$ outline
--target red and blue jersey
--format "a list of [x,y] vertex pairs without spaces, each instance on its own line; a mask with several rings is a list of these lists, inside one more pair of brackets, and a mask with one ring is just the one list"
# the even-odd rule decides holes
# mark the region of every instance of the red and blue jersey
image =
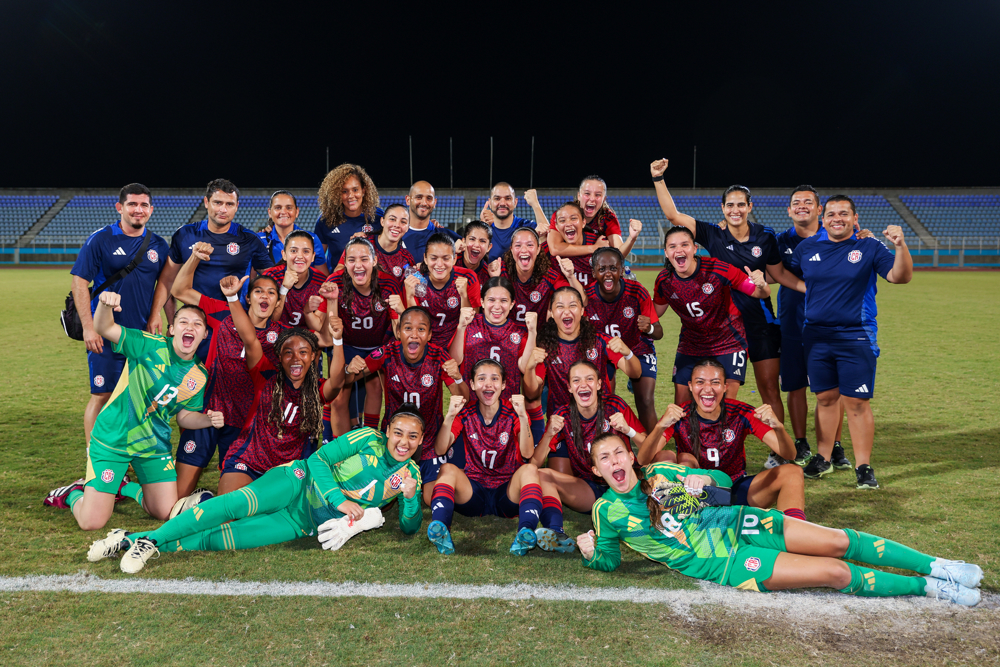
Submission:
[[609,418],[616,413],[621,413],[628,425],[638,433],[645,432],[645,427],[641,424],[629,405],[617,395],[611,394],[604,399],[603,410],[589,419],[580,418],[581,432],[581,441],[576,443],[573,434],[569,405],[563,405],[553,413],[564,418],[563,428],[549,441],[550,457],[569,457],[574,475],[580,478],[600,484],[607,485],[601,478],[593,474],[590,456],[591,444],[599,435],[614,431]]
[[402,239],[403,245],[412,256],[418,264],[423,262],[427,242],[432,235],[439,232],[445,234],[455,241],[461,238],[458,234],[446,227],[437,227],[431,221],[426,229],[409,229]]
[[745,283],[752,283],[744,272],[731,265],[710,257],[694,257],[698,267],[689,277],[681,278],[672,270],[664,269],[658,275],[655,282],[653,301],[657,304],[670,306],[678,315],[682,323],[677,352],[689,356],[713,356],[747,350],[747,343],[743,320],[730,295],[733,287],[749,289]]
[[[292,286],[284,297],[284,305],[279,322],[287,327],[300,326],[308,329],[303,320],[310,297],[319,295],[320,286],[328,279],[325,275],[310,267],[308,280],[302,287]],[[262,274],[275,279],[280,287],[284,279],[287,267],[284,263],[273,267],[262,272]],[[327,312],[326,300],[322,300],[317,310],[321,312]]]
[[[352,283],[349,288],[352,292],[349,306],[343,294],[339,299],[338,312],[344,323],[343,341],[347,345],[362,349],[371,349],[393,339],[391,320],[398,319],[398,314],[387,304],[389,296],[396,294],[402,298],[402,284],[391,275],[378,271],[376,291],[382,300],[375,298],[375,294],[363,295],[359,293]],[[330,277],[343,289],[343,272],[339,272]]]
[[474,272],[481,285],[485,284],[490,278],[488,267],[489,260],[485,257],[481,259],[479,265],[475,270],[468,267],[465,260],[464,253],[458,253],[455,266]]
[[191,256],[191,247],[197,242],[209,243],[214,248],[210,259],[199,264],[193,276],[193,288],[208,297],[219,300],[226,300],[220,288],[220,280],[227,276],[242,277],[249,274],[251,266],[260,274],[273,265],[266,247],[257,234],[232,221],[226,233],[218,234],[210,231],[208,219],[197,223],[190,223],[182,226],[175,231],[170,244],[169,257],[175,264],[183,264]]
[[[572,261],[577,278],[585,290],[593,280],[592,268],[591,263],[592,253],[585,255],[566,257]],[[588,228],[583,228],[583,241],[582,245],[593,245],[599,238],[600,235]],[[557,266],[554,256],[551,260],[554,266]]]
[[[733,399],[724,398],[724,416],[712,422],[696,415],[699,432],[698,468],[709,470],[720,470],[735,480],[746,475],[745,438],[751,433],[760,439],[773,429],[762,422],[755,416],[753,406]],[[689,415],[696,409],[692,401],[683,404],[684,416],[663,434],[667,442],[674,436],[677,453],[693,453]]]
[[[269,252],[272,262],[276,265],[280,265],[285,263],[282,253],[285,246],[278,233],[276,228],[272,227],[270,232],[264,231],[258,232],[258,236],[265,245]],[[315,257],[312,266],[315,267],[326,267],[326,261],[321,240],[315,233],[307,232],[312,236]],[[289,233],[293,231],[305,231],[296,224]]]
[[651,339],[641,336],[635,319],[641,315],[649,317],[651,322],[657,321],[653,303],[647,290],[636,281],[621,279],[621,291],[613,301],[607,301],[603,298],[596,282],[586,287],[588,303],[584,314],[598,330],[609,336],[619,336],[634,354],[656,354]]
[[[366,238],[371,243],[375,250],[378,269],[402,281],[404,272],[407,266],[414,266],[415,262],[413,257],[401,241],[395,250],[390,252],[383,249],[379,243],[377,234],[368,234]],[[346,248],[339,258],[339,265],[345,265]]]
[[451,430],[457,445],[460,435],[464,441],[465,461],[464,472],[468,478],[487,488],[496,488],[507,482],[524,462],[520,452],[520,419],[508,401],[503,400],[491,423],[486,425],[477,400],[466,406],[454,419]]
[[523,283],[518,279],[517,275],[511,276],[507,273],[506,264],[502,265],[501,275],[509,279],[514,287],[514,303],[511,314],[519,323],[524,323],[526,312],[533,312],[537,314],[539,327],[547,318],[548,310],[553,292],[558,288],[570,285],[565,277],[555,264],[555,260],[551,260],[552,264],[544,276],[536,283],[531,282]]
[[326,248],[326,259],[330,272],[334,271],[348,243],[353,235],[360,232],[366,235],[373,234],[377,236],[382,230],[381,223],[384,211],[380,208],[376,208],[374,220],[369,220],[363,215],[356,217],[345,217],[342,223],[335,227],[330,227],[322,217],[317,220],[314,231]]
[[615,367],[623,356],[607,348],[608,337],[597,333],[595,346],[580,351],[579,339],[569,340],[558,339],[556,354],[548,353],[543,363],[539,364],[535,367],[536,376],[547,382],[548,390],[547,414],[551,415],[556,409],[569,404],[570,396],[568,385],[569,370],[580,358],[585,358],[597,367],[602,384],[601,392],[610,395],[609,380],[607,372],[608,364]]
[[466,382],[472,383],[471,371],[474,365],[482,359],[492,359],[502,366],[506,374],[505,388],[501,395],[501,400],[506,401],[513,395],[520,393],[522,374],[517,363],[523,354],[526,345],[527,333],[525,326],[509,318],[506,322],[498,325],[489,324],[482,313],[478,313],[466,329],[462,368],[462,375]]
[[[617,235],[622,236],[622,229],[618,218],[615,212],[608,206],[603,206],[589,223],[587,223],[584,229],[594,232],[598,238],[603,236],[609,240],[612,235]],[[555,230],[556,218],[556,212],[553,212],[550,221],[551,228]]]
[[422,297],[415,297],[416,304],[426,308],[431,314],[432,342],[444,348],[448,348],[455,334],[462,305],[462,300],[454,282],[459,276],[468,280],[467,292],[470,306],[477,309],[481,306],[480,285],[475,273],[467,269],[454,267],[451,275],[445,285],[437,290],[429,280],[426,284],[426,294]]

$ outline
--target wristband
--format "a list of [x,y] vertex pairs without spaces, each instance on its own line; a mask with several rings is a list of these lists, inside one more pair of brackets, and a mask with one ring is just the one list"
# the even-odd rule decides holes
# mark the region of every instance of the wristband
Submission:
[[661,176],[655,177],[652,178],[652,182],[657,183],[655,182],[660,182],[664,180],[664,176],[662,174]]
[[626,434],[629,439],[634,438],[637,432],[633,429],[635,428],[630,428],[628,433]]
[[279,289],[279,294],[282,296],[288,295],[287,294],[289,290],[288,288],[282,285]]
[[650,334],[650,335],[654,333],[654,327],[653,323],[651,323],[649,328],[646,333]]
[[239,300],[238,296],[234,295],[229,295],[225,297],[228,302],[235,302]]
[[622,358],[626,361],[631,360],[634,356],[634,354],[631,350],[628,355]]
[[463,379],[461,378],[457,379],[453,379],[453,383],[455,384],[459,384],[463,383]]
[[340,339],[333,338],[333,345],[336,346],[341,346],[343,345],[343,341],[344,340]]

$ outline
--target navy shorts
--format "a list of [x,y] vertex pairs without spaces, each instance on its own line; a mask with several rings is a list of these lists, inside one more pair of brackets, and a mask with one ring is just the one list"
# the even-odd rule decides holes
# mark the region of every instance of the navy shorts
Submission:
[[103,338],[103,352],[99,354],[87,351],[91,390],[91,394],[112,393],[126,364],[126,359],[124,355],[113,352],[113,344]]
[[450,463],[461,469],[464,469],[465,461],[465,455],[464,440],[460,436],[449,450],[444,456],[421,460],[419,464],[422,484],[430,483],[435,481],[440,471],[441,466],[446,463]]
[[[595,501],[603,496],[607,491],[609,487],[605,485],[594,482],[588,479],[583,480],[588,484],[595,496]],[[588,509],[588,514],[590,512]]]
[[[365,381],[357,381],[350,387],[351,395],[348,400],[349,416],[352,420],[358,418],[364,411],[364,407],[366,396],[366,385]],[[360,348],[344,344],[343,348],[345,363],[345,368],[356,355],[365,358],[376,348]]]
[[705,358],[717,360],[724,368],[727,380],[737,380],[741,386],[745,383],[747,356],[746,350],[737,352],[718,355],[690,356],[677,353],[675,358],[672,381],[676,384],[687,385],[691,378],[695,366]]
[[473,491],[471,499],[465,504],[455,504],[454,510],[465,516],[497,516],[503,518],[511,518],[519,515],[519,505],[511,501],[508,496],[509,481],[493,489],[488,488],[473,480],[469,480]]
[[781,391],[790,392],[805,388],[809,385],[807,371],[805,349],[801,339],[796,339],[785,337],[781,349],[779,378]]
[[744,475],[733,482],[731,490],[731,505],[749,505],[748,500],[748,493],[755,475]]
[[866,340],[814,340],[807,335],[804,340],[809,383],[812,393],[818,393],[837,388],[842,396],[864,399],[873,398],[877,358],[870,342]]
[[210,428],[183,430],[181,432],[175,459],[175,463],[182,463],[201,468],[207,468],[217,449],[219,453],[220,466],[225,459],[229,448],[239,435],[241,428],[234,426],[225,426],[220,429]]
[[780,325],[772,323],[765,323],[746,328],[746,334],[748,346],[749,361],[754,362],[780,358],[782,338]]
[[240,473],[250,476],[254,481],[260,478],[265,473],[254,470],[244,463],[235,458],[231,458],[223,463],[221,469],[221,474],[234,473]]

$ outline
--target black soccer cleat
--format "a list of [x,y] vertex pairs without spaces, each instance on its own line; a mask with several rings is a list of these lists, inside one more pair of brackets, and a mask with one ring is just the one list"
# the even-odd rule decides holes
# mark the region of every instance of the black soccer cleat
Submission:
[[811,479],[818,479],[827,474],[831,473],[833,470],[832,464],[819,454],[815,454],[809,461],[803,470],[804,477]]
[[850,460],[846,458],[843,447],[839,442],[835,442],[831,455],[831,463],[834,468],[839,470],[852,469],[853,466]]
[[863,464],[856,469],[857,485],[857,489],[880,489],[879,485],[875,477],[874,472],[871,466],[867,464]]
[[796,454],[794,462],[798,465],[804,467],[808,462],[812,455],[811,449],[809,443],[805,438],[795,440]]

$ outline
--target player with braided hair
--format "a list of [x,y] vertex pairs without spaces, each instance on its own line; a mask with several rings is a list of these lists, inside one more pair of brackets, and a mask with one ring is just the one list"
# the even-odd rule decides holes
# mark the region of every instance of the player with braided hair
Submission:
[[[283,330],[274,345],[279,363],[276,369],[264,354],[251,322],[236,297],[247,278],[240,279],[228,275],[219,283],[229,302],[231,316],[245,348],[246,365],[252,375],[257,393],[257,406],[253,417],[243,427],[239,436],[230,448],[222,467],[219,489],[220,495],[243,487],[272,468],[309,455],[322,440],[323,420],[323,404],[331,401],[343,382],[344,359],[342,350],[343,322],[337,317],[328,317],[328,331],[334,342],[328,380],[321,377],[319,371],[320,348],[316,334],[297,327]],[[266,377],[268,371],[277,371],[270,377]]]
[[[604,434],[591,443],[592,471],[608,485],[608,491],[595,503],[591,514],[595,529],[576,538],[586,567],[609,573],[621,564],[621,542],[643,555],[685,575],[747,590],[762,591],[817,587],[833,588],[848,594],[870,597],[913,595],[947,599],[971,607],[980,601],[981,568],[975,565],[928,556],[891,540],[849,529],[839,530],[788,517],[774,511],[734,505],[695,508],[684,503],[679,517],[661,506],[653,496],[662,497],[663,481],[679,481],[700,497],[705,486],[730,487],[729,477],[721,472],[696,469],[669,463],[656,463],[638,469],[631,449],[617,434]],[[869,564],[911,570],[922,576],[912,577],[875,570]]]
[[369,175],[361,165],[345,163],[336,167],[327,174],[320,186],[317,197],[321,215],[313,230],[323,243],[329,269],[333,271],[349,239],[358,233],[367,234],[380,234],[383,210],[378,207],[379,201],[378,191]]

